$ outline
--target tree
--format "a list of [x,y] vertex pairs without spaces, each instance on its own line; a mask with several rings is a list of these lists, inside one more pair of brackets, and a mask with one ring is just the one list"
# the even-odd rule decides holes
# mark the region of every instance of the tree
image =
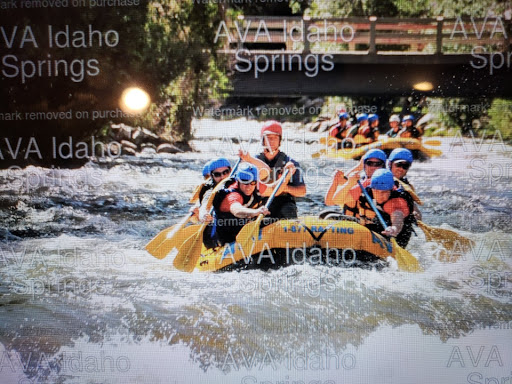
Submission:
[[[2,120],[3,134],[11,139],[35,137],[44,156],[27,156],[27,163],[54,164],[56,160],[51,158],[51,137],[61,140],[71,136],[77,140],[97,134],[109,119],[128,122],[134,120],[119,113],[119,97],[125,89],[134,85],[144,88],[156,103],[170,97],[174,109],[168,125],[179,128],[174,131],[176,139],[188,139],[193,106],[226,86],[224,77],[218,66],[214,41],[215,27],[220,20],[221,8],[213,2],[199,3],[193,0],[166,0],[150,3],[146,0],[140,0],[140,6],[112,7],[86,10],[76,7],[4,11],[0,14],[3,31],[1,36],[2,58],[0,97],[2,101],[2,113],[21,113],[22,120]],[[42,113],[37,120],[26,120],[25,114]],[[70,113],[64,117],[52,118],[56,112]],[[89,118],[78,118],[77,112],[89,113]],[[22,147],[18,157],[14,163],[25,157]],[[4,159],[2,166],[9,166],[9,159]],[[79,35],[85,36],[81,41]]]

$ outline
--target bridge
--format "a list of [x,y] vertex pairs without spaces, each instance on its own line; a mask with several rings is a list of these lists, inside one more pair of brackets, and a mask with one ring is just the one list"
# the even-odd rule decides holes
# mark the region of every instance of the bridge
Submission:
[[225,44],[218,52],[226,61],[231,73],[233,87],[231,95],[244,97],[352,95],[408,95],[414,92],[432,96],[447,97],[491,96],[512,97],[512,75],[510,70],[512,58],[511,42],[512,28],[511,20],[499,17],[473,18],[339,18],[273,17],[240,16],[235,20],[227,21],[218,26],[217,39]]

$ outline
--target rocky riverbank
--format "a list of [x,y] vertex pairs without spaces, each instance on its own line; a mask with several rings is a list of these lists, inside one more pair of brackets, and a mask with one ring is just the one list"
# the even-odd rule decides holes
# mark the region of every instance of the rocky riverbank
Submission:
[[150,153],[170,153],[172,154],[179,153],[191,150],[191,149],[187,143],[175,143],[160,136],[145,128],[137,127],[132,127],[122,123],[120,124],[112,124],[108,133],[106,141],[115,141],[120,144],[121,154],[128,155],[136,155],[143,152]]

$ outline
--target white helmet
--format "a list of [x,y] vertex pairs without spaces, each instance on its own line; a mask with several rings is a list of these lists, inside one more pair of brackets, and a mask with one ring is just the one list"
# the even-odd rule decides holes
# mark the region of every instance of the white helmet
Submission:
[[390,116],[389,121],[390,122],[396,122],[400,123],[400,121],[401,121],[399,116],[395,114],[394,114]]

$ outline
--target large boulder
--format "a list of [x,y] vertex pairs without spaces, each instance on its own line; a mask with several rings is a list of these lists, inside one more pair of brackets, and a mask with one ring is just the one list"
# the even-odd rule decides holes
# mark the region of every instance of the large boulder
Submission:
[[184,152],[184,151],[172,144],[166,143],[165,143],[158,146],[156,151],[158,152],[156,153],[172,153],[170,154],[180,153]]

